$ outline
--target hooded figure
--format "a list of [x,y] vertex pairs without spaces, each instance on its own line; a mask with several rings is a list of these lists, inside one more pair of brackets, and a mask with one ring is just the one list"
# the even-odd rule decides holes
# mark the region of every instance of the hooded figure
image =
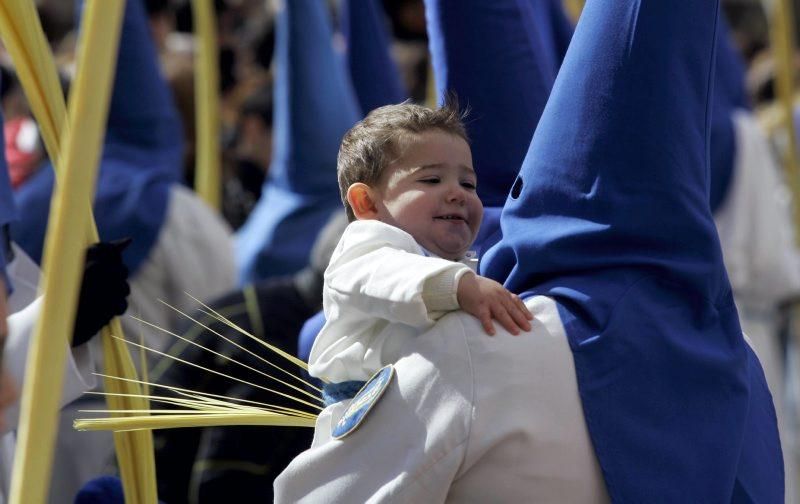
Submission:
[[[166,216],[170,186],[180,180],[183,140],[182,127],[169,90],[159,73],[157,56],[150,37],[146,16],[140,1],[132,1],[126,15],[108,121],[94,208],[100,235],[108,239],[131,237],[135,239],[125,253],[126,263],[133,274],[137,272],[155,244]],[[18,188],[16,195],[23,219],[13,227],[14,238],[37,263],[41,263],[44,239],[54,176],[52,166],[45,166]],[[137,11],[138,16],[131,15],[131,11]]]
[[[228,226],[191,191],[179,183],[184,145],[181,125],[171,92],[161,74],[143,0],[130,0],[126,4],[114,82],[94,204],[94,213],[102,241],[128,237],[134,239],[123,255],[131,276],[130,312],[160,327],[174,327],[180,316],[159,301],[164,301],[185,311],[196,304],[185,292],[205,301],[224,293],[235,285],[232,237]],[[81,484],[101,471],[113,447],[109,436],[73,432],[72,419],[78,409],[98,406],[78,403],[63,415],[56,465],[65,468],[57,476],[65,479],[53,481],[54,492],[62,491],[64,495],[75,495]],[[45,166],[18,188],[15,194],[21,218],[12,228],[12,236],[36,262],[40,262],[54,178],[52,167]],[[126,334],[143,334],[147,345],[158,350],[165,348],[170,339],[161,333],[143,330],[140,323],[126,316],[122,321]],[[103,355],[98,347],[95,357]]]
[[324,3],[317,0],[294,0],[282,2],[276,21],[276,73],[272,163],[259,201],[247,221],[237,233],[236,253],[240,283],[244,284],[260,279],[295,272],[307,265],[311,248],[317,235],[334,211],[341,208],[336,172],[336,160],[342,135],[359,119],[359,111],[341,58],[335,54],[332,44],[332,31]]
[[[123,256],[132,278],[132,308],[137,315],[162,327],[172,327],[175,315],[157,300],[163,300],[177,306],[189,307],[184,291],[200,299],[206,299],[223,293],[234,285],[234,266],[230,231],[220,218],[180,183],[184,144],[181,123],[171,92],[161,73],[142,0],[133,0],[127,3],[122,30],[117,66],[97,184],[94,213],[101,239],[112,240],[128,237],[133,239]],[[22,219],[12,227],[12,237],[36,262],[40,263],[49,210],[54,174],[50,166],[45,166],[18,188],[15,195]],[[160,334],[150,344],[160,349]],[[126,326],[140,333],[138,323]]]
[[717,1],[637,2],[596,2],[586,5],[559,80],[502,217],[503,240],[488,254],[482,269],[490,276],[504,279],[511,290],[555,299],[572,349],[585,417],[612,501],[686,500],[712,502],[748,497],[758,502],[780,502],[783,497],[783,470],[772,402],[759,362],[743,338],[708,203],[709,181],[708,155]]
[[341,30],[347,46],[346,58],[352,83],[363,115],[367,115],[372,110],[381,106],[403,102],[409,97],[403,83],[398,69],[391,55],[388,23],[380,0],[343,0],[341,8]]
[[[7,330],[3,344],[3,361],[0,367],[3,376],[0,380],[0,413],[3,419],[3,427],[0,431],[0,503],[7,497],[13,468],[16,440],[15,432],[19,419],[19,397],[26,375],[27,356],[34,328],[41,311],[41,294],[39,290],[40,269],[20,248],[9,240],[8,226],[16,217],[5,154],[0,153],[0,231],[3,239],[0,248],[0,262],[8,294],[1,317],[7,317]],[[74,330],[70,335],[67,330],[62,335],[64,344],[73,346],[67,354],[67,363],[62,382],[61,406],[71,403],[96,384],[89,345],[84,344],[102,326],[106,325],[111,318],[123,312],[128,291],[127,276],[118,245],[101,243],[89,247],[81,286]],[[64,471],[64,467],[56,467],[54,471],[58,475]],[[0,132],[4,131],[2,114],[0,114]]]
[[[404,356],[372,383],[385,385],[381,395],[367,384],[367,392],[329,407],[318,416],[313,447],[298,457],[275,482],[276,502],[393,500],[419,502],[449,501],[626,502],[783,502],[783,468],[772,401],[757,358],[742,336],[709,207],[708,141],[718,0],[588,0],[551,95],[501,217],[503,239],[483,256],[482,270],[523,295],[535,318],[532,333],[515,338],[504,332],[487,339],[475,319],[459,311],[441,318],[436,326],[407,344]],[[356,417],[360,421],[339,440],[331,435]]]

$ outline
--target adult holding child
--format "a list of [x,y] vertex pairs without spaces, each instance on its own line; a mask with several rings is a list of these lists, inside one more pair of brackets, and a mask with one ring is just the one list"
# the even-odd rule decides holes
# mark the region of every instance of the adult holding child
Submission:
[[783,470],[773,406],[758,360],[742,336],[708,203],[708,131],[718,0],[678,0],[673,2],[588,0],[553,91],[501,218],[503,238],[485,257],[481,270],[521,294],[534,316],[533,334],[514,339],[504,332],[487,339],[475,319],[461,312],[445,316],[429,331],[410,341],[394,367],[395,375],[358,428],[342,439],[333,439],[330,431],[346,413],[347,401],[328,407],[319,418],[312,448],[297,458],[275,483],[277,501],[442,500],[588,502],[622,501],[639,502],[783,501]]

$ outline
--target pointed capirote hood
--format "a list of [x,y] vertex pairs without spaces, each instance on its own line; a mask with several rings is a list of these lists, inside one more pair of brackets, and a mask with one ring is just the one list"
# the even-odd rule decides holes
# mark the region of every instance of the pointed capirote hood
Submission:
[[737,150],[733,117],[736,110],[750,110],[750,104],[745,85],[745,66],[740,55],[732,43],[730,31],[723,15],[721,13],[717,37],[717,46],[714,89],[712,104],[710,164],[711,169],[710,190],[710,204],[712,213],[716,212],[726,200],[733,174]]
[[[550,0],[503,0],[488,2],[480,0],[425,0],[429,43],[439,103],[443,103],[447,93],[455,93],[461,107],[469,110],[466,123],[471,142],[474,166],[478,175],[478,192],[485,207],[502,207],[514,181],[548,97],[571,34],[559,2]],[[557,27],[553,19],[561,19]]]
[[363,115],[368,114],[371,110],[386,105],[400,103],[409,98],[396,64],[391,55],[390,42],[391,38],[388,29],[388,23],[380,0],[343,0],[341,6],[341,31],[346,43],[346,58],[352,83]]
[[360,114],[342,58],[334,51],[331,24],[325,2],[317,0],[284,0],[280,5],[276,21],[276,74],[274,88],[273,158],[260,201],[237,235],[237,257],[240,281],[244,283],[277,275],[292,273],[306,265],[314,239],[333,211],[341,208],[336,171],[336,162],[340,142],[346,131],[360,119]]
[[[160,71],[158,56],[152,38],[143,0],[128,0],[123,20],[116,71],[97,185],[94,208],[96,222],[102,241],[130,237],[134,240],[122,256],[131,273],[135,273],[148,256],[156,242],[167,214],[170,186],[180,180],[183,154],[183,130],[171,92]],[[40,263],[54,178],[52,166],[45,166],[18,188],[15,196],[21,212],[21,220],[12,229],[12,236],[33,259]],[[84,2],[78,2],[79,13]]]
[[482,271],[524,297],[539,294],[554,298],[571,348],[586,423],[612,502],[779,502],[782,497],[782,466],[774,412],[760,365],[743,339],[708,202],[710,115],[718,0],[587,0],[559,74],[501,218],[503,239],[483,256]]
[[[141,0],[127,2],[126,10],[119,50],[113,92],[110,102],[105,144],[107,149],[116,144],[128,145],[143,149],[148,149],[157,154],[168,154],[174,157],[176,152],[182,154],[184,137],[181,121],[170,89],[161,72],[158,54],[152,36],[145,6]],[[181,179],[182,165],[171,163],[155,163],[151,166],[143,166],[143,170],[166,170],[174,182]]]

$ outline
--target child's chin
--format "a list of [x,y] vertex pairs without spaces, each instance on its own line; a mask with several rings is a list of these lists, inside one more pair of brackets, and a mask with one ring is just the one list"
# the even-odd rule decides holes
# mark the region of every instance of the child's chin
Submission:
[[462,259],[467,252],[468,248],[456,247],[452,247],[445,249],[439,248],[439,256],[445,259],[456,261]]

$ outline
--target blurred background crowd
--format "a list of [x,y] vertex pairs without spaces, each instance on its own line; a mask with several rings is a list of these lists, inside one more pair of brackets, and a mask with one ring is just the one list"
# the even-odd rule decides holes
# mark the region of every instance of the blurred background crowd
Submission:
[[[240,228],[259,198],[271,157],[273,98],[272,86],[273,70],[272,62],[275,42],[275,18],[273,4],[260,0],[214,0],[218,28],[223,153],[224,195],[223,216],[234,229]],[[194,183],[194,41],[190,0],[146,0],[151,30],[160,56],[162,70],[171,88],[183,122],[186,138],[183,179],[189,187]],[[746,86],[755,109],[774,105],[776,98],[774,86],[775,64],[770,48],[769,25],[763,2],[756,0],[724,0],[722,4],[730,24],[732,36],[747,66]],[[434,90],[430,80],[424,5],[422,0],[381,0],[390,27],[392,56],[398,65],[409,97],[420,104],[429,101]],[[20,160],[11,162],[14,184],[18,184],[46,153],[34,140],[33,130],[21,126],[30,115],[21,89],[13,77],[13,65],[6,54],[1,61],[3,71],[2,104],[7,122],[6,129],[15,133],[7,143]],[[75,47],[74,2],[61,0],[37,0],[43,27],[66,77],[70,72]],[[327,0],[334,20],[338,10],[336,0]]]

